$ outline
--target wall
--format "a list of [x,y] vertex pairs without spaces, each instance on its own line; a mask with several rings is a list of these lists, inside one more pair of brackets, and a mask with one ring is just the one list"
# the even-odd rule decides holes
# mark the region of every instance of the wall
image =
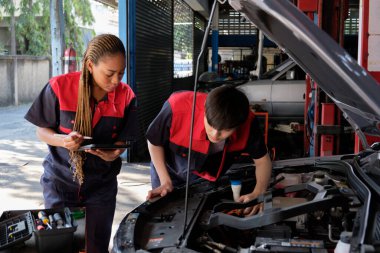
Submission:
[[[132,153],[132,160],[135,161],[148,159],[147,145],[145,133],[149,125],[159,112],[163,104],[172,92],[173,78],[173,37],[172,18],[173,12],[172,5],[172,1],[160,1],[140,0],[136,2],[136,18],[135,25],[136,33],[134,38],[135,42],[135,85],[135,91],[137,96],[138,106],[139,131],[136,144]],[[132,73],[129,73],[131,78]]]
[[[0,56],[0,106],[7,106],[15,104],[16,93],[19,105],[20,104],[32,102],[40,92],[43,86],[48,82],[50,74],[49,63],[49,58],[45,57],[25,56]],[[16,78],[14,79],[13,67],[15,63],[16,59]],[[15,87],[15,79],[17,84],[17,90]]]

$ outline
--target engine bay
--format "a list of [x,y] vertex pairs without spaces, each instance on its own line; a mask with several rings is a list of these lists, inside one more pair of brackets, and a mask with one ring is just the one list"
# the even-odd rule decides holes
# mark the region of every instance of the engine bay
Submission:
[[344,179],[319,170],[314,172],[293,174],[285,173],[280,173],[278,178],[282,180],[275,184],[273,191],[257,199],[257,203],[263,203],[264,211],[257,215],[249,217],[242,216],[242,209],[248,205],[226,203],[214,204],[211,213],[203,215],[207,220],[200,219],[198,224],[205,224],[205,231],[194,229],[194,231],[202,231],[199,235],[195,232],[196,250],[205,251],[201,248],[213,250],[223,250],[227,247],[234,249],[229,252],[237,252],[242,249],[249,249],[249,252],[263,252],[267,251],[280,252],[308,252],[312,249],[334,249],[343,231],[351,232],[356,214],[355,208],[360,207],[360,202],[354,193],[346,184]]
[[[329,161],[312,165],[282,166],[274,171],[271,185],[268,192],[247,203],[240,203],[234,202],[230,182],[231,178],[239,178],[242,182],[241,195],[251,192],[255,185],[254,174],[254,167],[241,165],[231,169],[224,177],[214,183],[201,180],[195,182],[189,186],[187,202],[185,196],[185,189],[177,189],[167,196],[152,203],[146,202],[127,215],[120,225],[115,241],[121,252],[178,252],[179,248],[181,252],[332,252],[338,247],[352,245],[355,240],[360,240],[360,226],[364,221],[365,205],[364,201],[367,189],[355,175],[350,164],[343,161]],[[244,208],[258,204],[263,204],[263,211],[256,215],[250,216],[244,216],[243,212]],[[185,204],[188,210],[185,214]]]

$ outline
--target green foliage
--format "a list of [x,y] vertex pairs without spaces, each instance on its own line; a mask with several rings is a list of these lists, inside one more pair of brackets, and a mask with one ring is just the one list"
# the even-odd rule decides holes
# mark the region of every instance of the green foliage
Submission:
[[82,40],[82,32],[76,23],[79,16],[83,26],[84,25],[91,25],[95,21],[91,11],[90,4],[89,0],[78,0],[76,1],[64,1],[64,7],[63,5],[64,10],[65,20],[65,42],[67,46],[72,45],[78,53],[76,54],[80,54],[84,52],[84,44]]
[[47,29],[50,25],[44,17],[39,14],[44,12],[43,11],[44,8],[49,8],[49,0],[39,1],[21,0],[19,8],[20,14],[17,19],[16,26],[16,40],[20,50],[21,54],[32,55],[48,55],[50,51],[50,32],[49,34],[50,29]]
[[[21,0],[17,7],[20,14],[16,19],[16,39],[18,47],[22,54],[35,55],[51,55],[50,9],[50,0]],[[71,44],[79,52],[83,52],[84,44],[82,40],[82,33],[78,23],[79,22],[83,25],[91,25],[94,21],[89,0],[76,0],[74,1],[64,1],[65,37],[65,42],[67,46]],[[4,10],[5,14],[11,15],[17,10],[12,1],[8,0],[0,0],[0,5]],[[0,20],[2,18],[0,12]]]
[[[1,6],[0,13],[0,21],[1,23],[4,19],[6,22],[6,23],[10,24],[10,18],[9,16],[13,15],[15,11],[15,7],[13,3],[13,0],[0,0],[0,8]],[[9,17],[4,17],[1,15],[5,15],[3,14],[8,15],[8,16]]]
[[[13,0],[0,0],[0,4],[1,8],[3,8],[5,13],[3,14],[7,14],[12,15],[14,13],[15,9],[13,2]],[[1,14],[0,12],[0,20],[2,19]]]
[[6,51],[6,50],[3,44],[0,42],[0,55],[3,55]]
[[192,42],[193,38],[193,13],[189,7],[181,1],[177,0],[174,3],[174,26],[173,30],[174,50],[176,52],[181,52],[181,59],[192,59],[193,50],[193,46]]

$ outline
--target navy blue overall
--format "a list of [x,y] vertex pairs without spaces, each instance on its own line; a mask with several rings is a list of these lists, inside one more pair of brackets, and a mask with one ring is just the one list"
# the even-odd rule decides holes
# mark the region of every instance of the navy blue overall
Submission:
[[[109,243],[116,202],[117,186],[117,177],[121,168],[121,158],[111,162],[105,161],[98,157],[87,153],[83,168],[84,176],[84,181],[82,185],[73,180],[73,173],[68,150],[62,147],[48,146],[49,152],[43,163],[44,171],[40,181],[43,189],[45,208],[56,208],[81,206],[86,208],[86,247],[87,253],[101,253],[108,252]],[[76,112],[80,73],[76,72],[55,77],[51,79],[38,96],[25,116],[27,120],[39,127],[52,129],[58,133],[67,134],[72,131]],[[92,143],[114,143],[118,141],[128,141],[134,139],[136,128],[136,108],[134,104],[135,95],[128,85],[120,83],[115,91],[109,93],[97,104],[92,101],[93,117],[92,125],[93,129]]]

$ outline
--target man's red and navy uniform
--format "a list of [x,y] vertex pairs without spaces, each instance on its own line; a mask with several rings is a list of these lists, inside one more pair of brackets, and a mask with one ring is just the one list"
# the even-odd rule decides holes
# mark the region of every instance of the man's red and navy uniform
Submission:
[[[207,138],[204,123],[206,93],[197,93],[196,106],[194,120],[192,147],[192,156],[190,168],[191,173],[190,180],[201,177],[211,181],[217,180],[235,161],[239,157],[241,153],[248,153],[254,159],[258,159],[267,154],[267,149],[260,128],[258,121],[251,111],[246,121],[240,126],[236,130],[226,141],[222,146],[210,142]],[[156,146],[163,146],[165,151],[166,165],[174,186],[180,186],[186,182],[187,160],[189,144],[191,115],[193,96],[193,92],[175,92],[165,103],[159,114],[150,125],[147,131],[146,136],[150,143]],[[151,167],[152,189],[161,185],[154,165],[151,162]]]
[[[68,150],[62,147],[48,146],[49,152],[43,163],[44,171],[40,181],[43,188],[45,208],[57,208],[67,206],[86,206],[86,238],[88,247],[95,247],[92,249],[87,247],[87,252],[108,252],[108,247],[115,208],[117,189],[117,177],[121,168],[121,159],[117,157],[116,161],[108,162],[87,152],[83,168],[84,176],[84,183],[80,186],[73,178],[73,173]],[[52,129],[59,133],[68,134],[72,131],[76,113],[80,72],[53,77],[43,89],[25,116],[27,120],[39,127]],[[128,85],[120,83],[114,91],[107,94],[102,100],[97,103],[91,99],[92,111],[93,143],[114,143],[118,141],[132,141],[136,135],[136,114],[135,95]]]

